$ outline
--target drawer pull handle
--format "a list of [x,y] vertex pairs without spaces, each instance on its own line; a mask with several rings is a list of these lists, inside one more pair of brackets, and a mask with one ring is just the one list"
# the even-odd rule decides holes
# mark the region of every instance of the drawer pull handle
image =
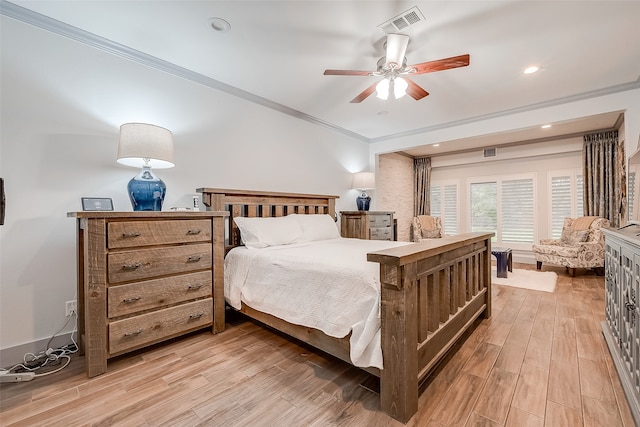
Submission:
[[125,303],[132,303],[140,300],[143,298],[140,296],[134,296],[136,297],[126,298],[122,301]]
[[200,312],[200,313],[191,314],[189,315],[189,319],[197,319],[203,316],[204,314],[204,312]]
[[203,284],[198,284],[194,285],[188,285],[188,290],[197,290],[203,287]]
[[187,235],[196,235],[201,233],[202,231],[202,229],[191,229],[187,231]]
[[138,335],[142,333],[143,331],[143,329],[138,329],[138,330],[131,332],[124,333],[124,337],[133,337]]
[[196,262],[200,261],[203,257],[202,255],[193,255],[188,257],[187,262]]
[[140,263],[137,263],[133,264],[127,264],[123,265],[122,269],[126,271],[132,271],[137,269],[141,267],[143,265]]
[[142,234],[138,232],[133,232],[131,233],[123,233],[123,238],[133,238],[138,237]]

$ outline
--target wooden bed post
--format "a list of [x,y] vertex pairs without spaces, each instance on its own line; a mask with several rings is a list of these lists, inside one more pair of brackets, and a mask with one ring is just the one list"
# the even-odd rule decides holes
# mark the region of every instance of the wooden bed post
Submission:
[[383,353],[383,368],[380,372],[380,389],[381,409],[394,418],[405,423],[418,411],[418,383],[417,326],[415,320],[417,316],[417,288],[416,284],[417,272],[417,264],[413,262],[402,266],[396,266],[381,264],[380,268],[381,288],[381,337]]

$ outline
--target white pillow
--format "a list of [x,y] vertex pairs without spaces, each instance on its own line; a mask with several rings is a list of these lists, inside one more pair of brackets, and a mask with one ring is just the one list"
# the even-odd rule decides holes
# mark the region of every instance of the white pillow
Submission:
[[338,230],[337,225],[331,216],[327,214],[293,214],[288,216],[295,218],[301,226],[303,234],[303,241],[306,242],[331,239],[340,238],[340,234]]
[[236,217],[234,220],[240,230],[243,243],[250,248],[264,248],[269,246],[282,245],[297,243],[303,240],[303,231],[300,223],[290,216],[284,217]]

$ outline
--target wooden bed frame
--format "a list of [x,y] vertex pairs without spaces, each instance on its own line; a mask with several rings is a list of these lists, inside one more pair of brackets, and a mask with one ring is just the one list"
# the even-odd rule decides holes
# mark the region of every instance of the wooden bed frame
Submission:
[[[369,368],[364,369],[380,378],[381,410],[405,424],[418,411],[419,383],[427,377],[450,348],[474,323],[478,317],[489,318],[491,313],[491,233],[470,233],[369,253],[368,261],[380,263],[381,295],[381,341],[384,369]],[[281,216],[292,214],[328,214],[335,218],[335,200],[337,196],[199,188],[204,204],[211,210],[229,212],[225,246],[227,251],[240,244],[239,230],[233,221],[233,217],[244,216],[250,217]],[[350,363],[349,352],[349,336],[341,339],[330,337],[318,330],[291,324],[243,305],[241,312],[265,324]]]

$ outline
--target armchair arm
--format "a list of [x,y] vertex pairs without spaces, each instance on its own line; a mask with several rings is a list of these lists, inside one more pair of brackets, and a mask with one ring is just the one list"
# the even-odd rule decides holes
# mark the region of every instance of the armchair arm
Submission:
[[589,267],[594,266],[603,266],[604,264],[605,253],[604,244],[597,242],[583,242],[578,245],[578,259],[580,263],[584,265]]

